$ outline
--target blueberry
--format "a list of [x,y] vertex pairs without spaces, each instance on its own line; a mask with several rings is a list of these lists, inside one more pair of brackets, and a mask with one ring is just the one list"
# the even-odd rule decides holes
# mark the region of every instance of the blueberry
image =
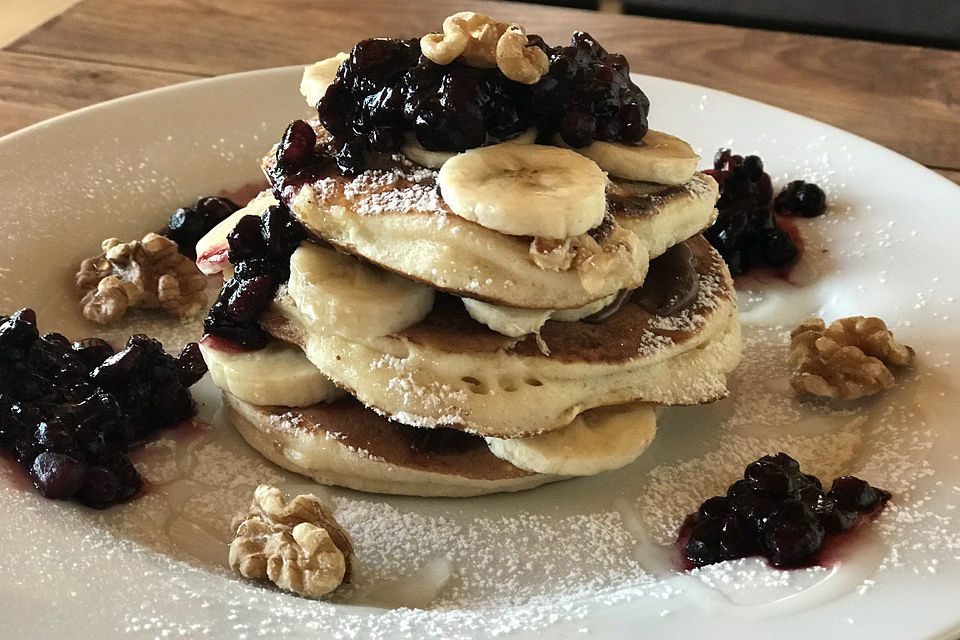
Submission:
[[36,487],[44,497],[54,499],[68,499],[78,492],[83,485],[87,469],[87,465],[74,457],[56,452],[43,452],[36,456],[30,467],[31,477]]
[[721,518],[730,513],[730,500],[725,497],[716,496],[708,499],[701,505],[698,511],[698,517],[702,519]]
[[229,258],[232,263],[236,263],[248,258],[255,258],[263,255],[267,248],[261,230],[261,220],[259,216],[251,215],[244,215],[237,223],[227,236],[229,247]]
[[104,340],[97,338],[89,338],[73,343],[72,348],[89,371],[100,365],[105,360],[114,354],[114,350],[111,345]]
[[795,244],[788,234],[778,229],[766,229],[758,235],[764,261],[769,265],[776,268],[787,266],[797,259],[799,252]]
[[741,174],[749,181],[753,183],[759,182],[764,173],[764,166],[760,157],[755,155],[749,155],[744,158],[742,164],[738,167],[736,171]]
[[187,387],[191,386],[201,379],[207,373],[207,367],[200,350],[199,344],[194,341],[185,345],[177,357],[179,379],[182,385]]
[[842,510],[857,513],[868,513],[875,510],[890,498],[890,493],[873,487],[861,479],[850,476],[843,476],[834,480],[832,486],[826,495]]
[[82,503],[93,508],[104,509],[117,501],[121,492],[121,486],[116,474],[102,466],[91,466],[87,471],[82,485],[77,492],[76,498]]
[[235,203],[229,199],[221,197],[201,197],[194,206],[194,210],[205,221],[208,231],[241,208]]
[[730,486],[726,496],[709,498],[700,507],[694,517],[689,539],[684,550],[687,558],[696,566],[757,554],[763,555],[776,567],[801,566],[812,562],[828,537],[849,529],[860,513],[870,513],[883,506],[891,495],[856,478],[844,477],[836,479],[829,492],[824,493],[820,481],[814,476],[802,473],[796,460],[782,452],[760,458],[746,467],[743,478]]
[[826,208],[826,197],[824,191],[815,184],[797,180],[789,183],[774,200],[774,207],[777,212],[783,215],[796,215],[804,217],[816,217],[822,215]]
[[288,125],[277,150],[277,162],[284,170],[296,170],[306,165],[313,157],[317,140],[316,134],[310,125],[302,120],[297,120]]
[[270,275],[261,275],[240,283],[237,289],[229,299],[227,308],[231,317],[240,322],[253,320],[267,308],[271,302],[278,283]]

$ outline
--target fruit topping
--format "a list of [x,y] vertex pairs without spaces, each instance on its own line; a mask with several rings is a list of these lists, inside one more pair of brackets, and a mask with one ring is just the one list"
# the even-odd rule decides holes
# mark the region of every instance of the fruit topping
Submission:
[[572,150],[542,145],[499,144],[470,150],[452,158],[441,167],[437,180],[445,201],[454,213],[461,217],[505,234],[563,239],[580,235],[599,225],[605,219],[607,175],[593,162]]
[[761,159],[754,155],[747,156],[733,155],[729,149],[720,149],[714,157],[714,169],[704,171],[716,179],[720,188],[720,198],[716,204],[719,212],[716,222],[704,233],[704,237],[717,249],[734,275],[741,275],[757,267],[783,268],[794,262],[800,253],[796,240],[780,226],[778,215],[799,215],[810,218],[821,214],[825,211],[825,193],[814,184],[798,181],[791,182],[774,200],[772,184]]
[[[320,123],[333,137],[333,151],[341,170],[353,176],[366,168],[370,152],[398,150],[409,134],[426,150],[456,152],[513,139],[535,126],[546,141],[558,133],[569,146],[583,147],[595,140],[638,144],[647,132],[648,99],[630,79],[627,60],[619,54],[608,54],[590,35],[576,31],[570,46],[551,48],[540,38],[509,27],[500,36],[496,30],[490,32],[498,41],[510,40],[496,50],[493,61],[509,65],[509,76],[494,65],[483,68],[473,65],[465,47],[441,37],[437,45],[450,50],[441,59],[450,63],[438,64],[422,53],[419,40],[371,39],[357,43],[316,105]],[[549,70],[533,82],[544,59],[549,60]]]
[[595,140],[639,144],[647,133],[648,123],[649,101],[644,93],[631,81],[627,59],[618,53],[610,54],[588,33],[578,31],[573,34],[570,46],[546,48],[550,62],[549,72],[530,88],[529,108],[535,116],[537,129],[546,134],[559,133],[567,145],[577,148],[586,146]]
[[176,243],[181,253],[194,261],[196,258],[195,249],[197,242],[215,226],[239,209],[238,205],[226,198],[216,197],[202,197],[191,207],[177,209],[170,217],[167,228],[164,235]]
[[775,212],[781,215],[796,215],[807,218],[816,217],[826,212],[826,197],[824,192],[818,185],[800,180],[790,182],[776,197],[773,206]]
[[228,259],[235,266],[234,275],[222,288],[204,323],[204,331],[246,349],[260,349],[267,343],[267,335],[257,323],[257,318],[270,304],[279,286],[288,280],[290,273],[290,256],[305,237],[305,232],[284,204],[269,206],[262,216],[250,215],[242,217],[227,237],[229,246]]
[[819,478],[802,473],[796,460],[783,452],[763,457],[747,466],[743,478],[730,486],[725,496],[717,496],[706,500],[689,520],[689,536],[684,545],[685,558],[696,567],[749,556],[764,556],[774,567],[785,568],[809,565],[815,562],[817,554],[830,538],[851,528],[860,516],[876,514],[891,497],[890,493],[874,487],[856,477],[846,476],[835,479],[830,489],[825,492]]
[[169,239],[154,233],[149,233],[141,240],[122,243],[117,238],[109,238],[102,243],[103,255],[83,260],[75,279],[83,314],[87,318],[102,325],[118,321],[130,307],[159,308],[182,318],[194,315],[207,303],[207,280],[192,260],[179,253],[177,245]]
[[206,372],[202,361],[193,356],[196,344],[186,346],[178,359],[166,353],[159,342],[143,335],[132,335],[124,349],[117,353],[103,340],[92,338],[72,343],[58,333],[39,335],[34,312],[26,308],[9,317],[0,316],[0,448],[14,456],[44,497],[75,500],[100,509],[129,499],[140,490],[142,479],[127,457],[129,447],[150,437],[158,430],[189,418],[195,408],[188,387]]

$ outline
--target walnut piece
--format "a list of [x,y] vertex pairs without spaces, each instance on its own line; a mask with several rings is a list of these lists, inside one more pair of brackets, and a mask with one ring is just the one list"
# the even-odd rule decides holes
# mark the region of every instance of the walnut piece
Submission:
[[898,342],[882,320],[874,317],[855,316],[836,320],[828,328],[822,319],[815,318],[804,321],[791,332],[790,358],[797,368],[789,381],[795,392],[848,400],[874,394],[894,385],[894,376],[888,367],[909,365],[914,357],[913,349]]
[[537,237],[532,239],[528,248],[528,254],[532,262],[542,270],[562,272],[576,270],[585,289],[591,292],[599,291],[606,283],[609,272],[618,265],[622,265],[631,261],[631,257],[638,249],[639,240],[634,233],[613,222],[610,228],[602,239],[602,245],[590,232],[562,240]]
[[123,243],[113,237],[102,242],[103,255],[82,260],[75,282],[81,297],[80,303],[85,317],[101,324],[109,324],[120,319],[130,307],[160,308],[181,318],[196,314],[207,302],[207,279],[197,268],[193,261],[179,253],[175,242],[155,233],[149,233],[140,240]]
[[498,68],[508,79],[525,84],[535,84],[549,68],[549,61],[546,54],[538,47],[529,44],[524,28],[519,25],[499,22],[488,16],[471,12],[460,12],[447,17],[443,23],[443,34],[426,34],[421,40],[421,50],[426,57],[437,64],[446,65],[458,59],[466,65],[479,68]]
[[281,588],[309,598],[318,598],[334,590],[343,582],[348,582],[354,560],[353,550],[348,536],[332,516],[331,512],[313,495],[300,495],[287,503],[280,489],[267,485],[261,485],[256,488],[249,512],[237,515],[232,525],[236,535],[229,548],[229,565],[246,578],[269,580]]

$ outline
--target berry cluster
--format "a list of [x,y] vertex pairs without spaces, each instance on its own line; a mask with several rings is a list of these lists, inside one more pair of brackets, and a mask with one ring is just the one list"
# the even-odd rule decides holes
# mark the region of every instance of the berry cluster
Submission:
[[238,210],[239,206],[229,199],[217,197],[203,197],[197,200],[193,207],[178,209],[171,215],[164,236],[177,243],[180,253],[192,259],[196,259],[195,247],[198,241],[216,225]]
[[704,237],[717,249],[734,275],[741,275],[756,267],[782,268],[794,262],[799,255],[798,247],[788,233],[779,226],[776,215],[801,215],[808,217],[822,214],[825,209],[825,195],[818,186],[800,181],[791,182],[774,200],[771,180],[758,156],[752,155],[744,157],[732,154],[729,149],[720,149],[714,159],[714,169],[705,171],[716,179],[720,187],[720,198],[717,203],[719,214],[715,223],[704,233]]
[[477,69],[457,62],[439,66],[421,54],[418,40],[372,39],[357,43],[317,106],[319,121],[335,138],[337,164],[347,174],[357,174],[366,168],[370,151],[396,151],[405,135],[412,134],[423,147],[430,150],[461,151],[514,138],[535,125],[545,141],[559,132],[567,143],[578,148],[597,140],[638,143],[646,133],[649,102],[641,90],[630,81],[628,64],[621,54],[609,54],[586,33],[576,32],[569,47],[550,48],[535,34],[528,37],[530,44],[541,48],[550,57],[550,70],[535,85],[525,85],[508,80],[498,69]]
[[59,333],[38,334],[35,312],[26,308],[9,317],[0,316],[0,449],[12,454],[31,477],[42,496],[57,499],[74,499],[91,507],[102,508],[127,500],[139,491],[142,479],[125,454],[132,444],[145,440],[159,429],[176,424],[194,414],[194,404],[188,388],[207,371],[195,342],[186,346],[177,359],[166,353],[159,342],[144,335],[132,335],[124,349],[117,353],[102,339],[92,338],[71,343]]
[[595,140],[638,144],[646,134],[648,126],[649,99],[630,79],[629,63],[622,54],[608,54],[599,43],[585,32],[575,32],[568,47],[545,48],[550,61],[550,68],[540,81],[530,88],[529,109],[540,131],[548,134],[559,133],[566,144],[577,148],[586,146]]
[[229,249],[228,258],[234,266],[234,275],[222,288],[204,323],[205,332],[247,349],[259,349],[266,344],[267,336],[257,321],[258,316],[269,306],[279,286],[289,278],[289,258],[307,234],[285,205],[274,205],[267,209],[261,217],[250,215],[242,217],[228,236]]
[[845,476],[835,479],[830,489],[825,492],[818,478],[802,473],[796,460],[782,452],[772,456],[765,456],[747,466],[743,478],[730,486],[725,496],[714,497],[705,501],[693,517],[689,538],[685,547],[685,556],[695,567],[755,555],[765,556],[774,567],[793,567],[811,564],[827,539],[852,527],[859,516],[876,512],[890,499],[890,494],[855,477]]

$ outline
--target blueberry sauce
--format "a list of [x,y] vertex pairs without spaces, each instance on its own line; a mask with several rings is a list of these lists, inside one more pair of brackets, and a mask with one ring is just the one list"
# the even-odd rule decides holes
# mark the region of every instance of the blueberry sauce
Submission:
[[714,159],[714,169],[705,171],[718,181],[721,196],[717,203],[719,214],[715,223],[703,235],[722,256],[733,275],[742,275],[757,267],[785,268],[794,263],[800,255],[802,245],[795,233],[789,232],[796,226],[785,224],[785,217],[796,215],[812,218],[825,212],[825,194],[817,185],[800,181],[790,182],[774,200],[771,180],[758,156],[752,155],[744,157],[732,154],[729,149],[720,149]]
[[862,517],[877,515],[892,495],[852,476],[843,476],[834,480],[829,490],[825,490],[817,477],[802,473],[796,460],[782,452],[775,455],[763,457],[747,466],[743,478],[730,486],[724,496],[715,496],[702,503],[697,512],[689,516],[680,533],[678,543],[684,551],[687,569],[750,556],[763,556],[773,567],[786,568],[815,565],[821,551],[837,536],[851,529]]
[[164,235],[171,240],[177,243],[180,253],[192,259],[196,259],[195,249],[197,242],[215,226],[240,208],[236,203],[229,199],[222,197],[202,197],[191,207],[179,208],[170,217]]
[[773,201],[773,210],[780,215],[794,215],[808,218],[817,217],[826,212],[826,197],[824,192],[818,185],[800,180],[790,182]]
[[227,237],[229,246],[228,259],[234,266],[234,276],[224,284],[217,299],[204,322],[204,332],[244,349],[259,349],[266,345],[267,335],[257,322],[257,318],[270,304],[277,290],[289,277],[289,258],[300,242],[305,239],[306,233],[285,205],[270,206],[261,217],[251,215],[242,217]]
[[131,499],[141,488],[142,479],[126,455],[131,445],[194,415],[195,406],[188,388],[207,371],[196,344],[187,345],[177,359],[165,352],[159,342],[141,334],[132,336],[123,350],[117,352],[105,341],[93,337],[72,343],[58,333],[39,334],[35,313],[25,308],[10,317],[0,315],[0,449],[11,455],[28,474],[41,495],[55,499],[74,499],[90,507],[103,508]]
[[526,85],[509,80],[497,69],[479,69],[457,62],[439,66],[421,54],[419,40],[371,39],[358,42],[317,105],[319,121],[333,137],[333,155],[340,170],[351,176],[366,169],[371,153],[397,151],[406,136],[412,136],[427,150],[460,151],[515,138],[532,126],[538,129],[542,141],[549,142],[558,132],[569,146],[583,147],[595,140],[638,144],[647,132],[648,99],[630,79],[628,61],[620,54],[608,54],[588,33],[576,32],[567,47],[549,47],[538,35],[527,36],[531,45],[541,48],[547,55],[551,66],[536,84]]

